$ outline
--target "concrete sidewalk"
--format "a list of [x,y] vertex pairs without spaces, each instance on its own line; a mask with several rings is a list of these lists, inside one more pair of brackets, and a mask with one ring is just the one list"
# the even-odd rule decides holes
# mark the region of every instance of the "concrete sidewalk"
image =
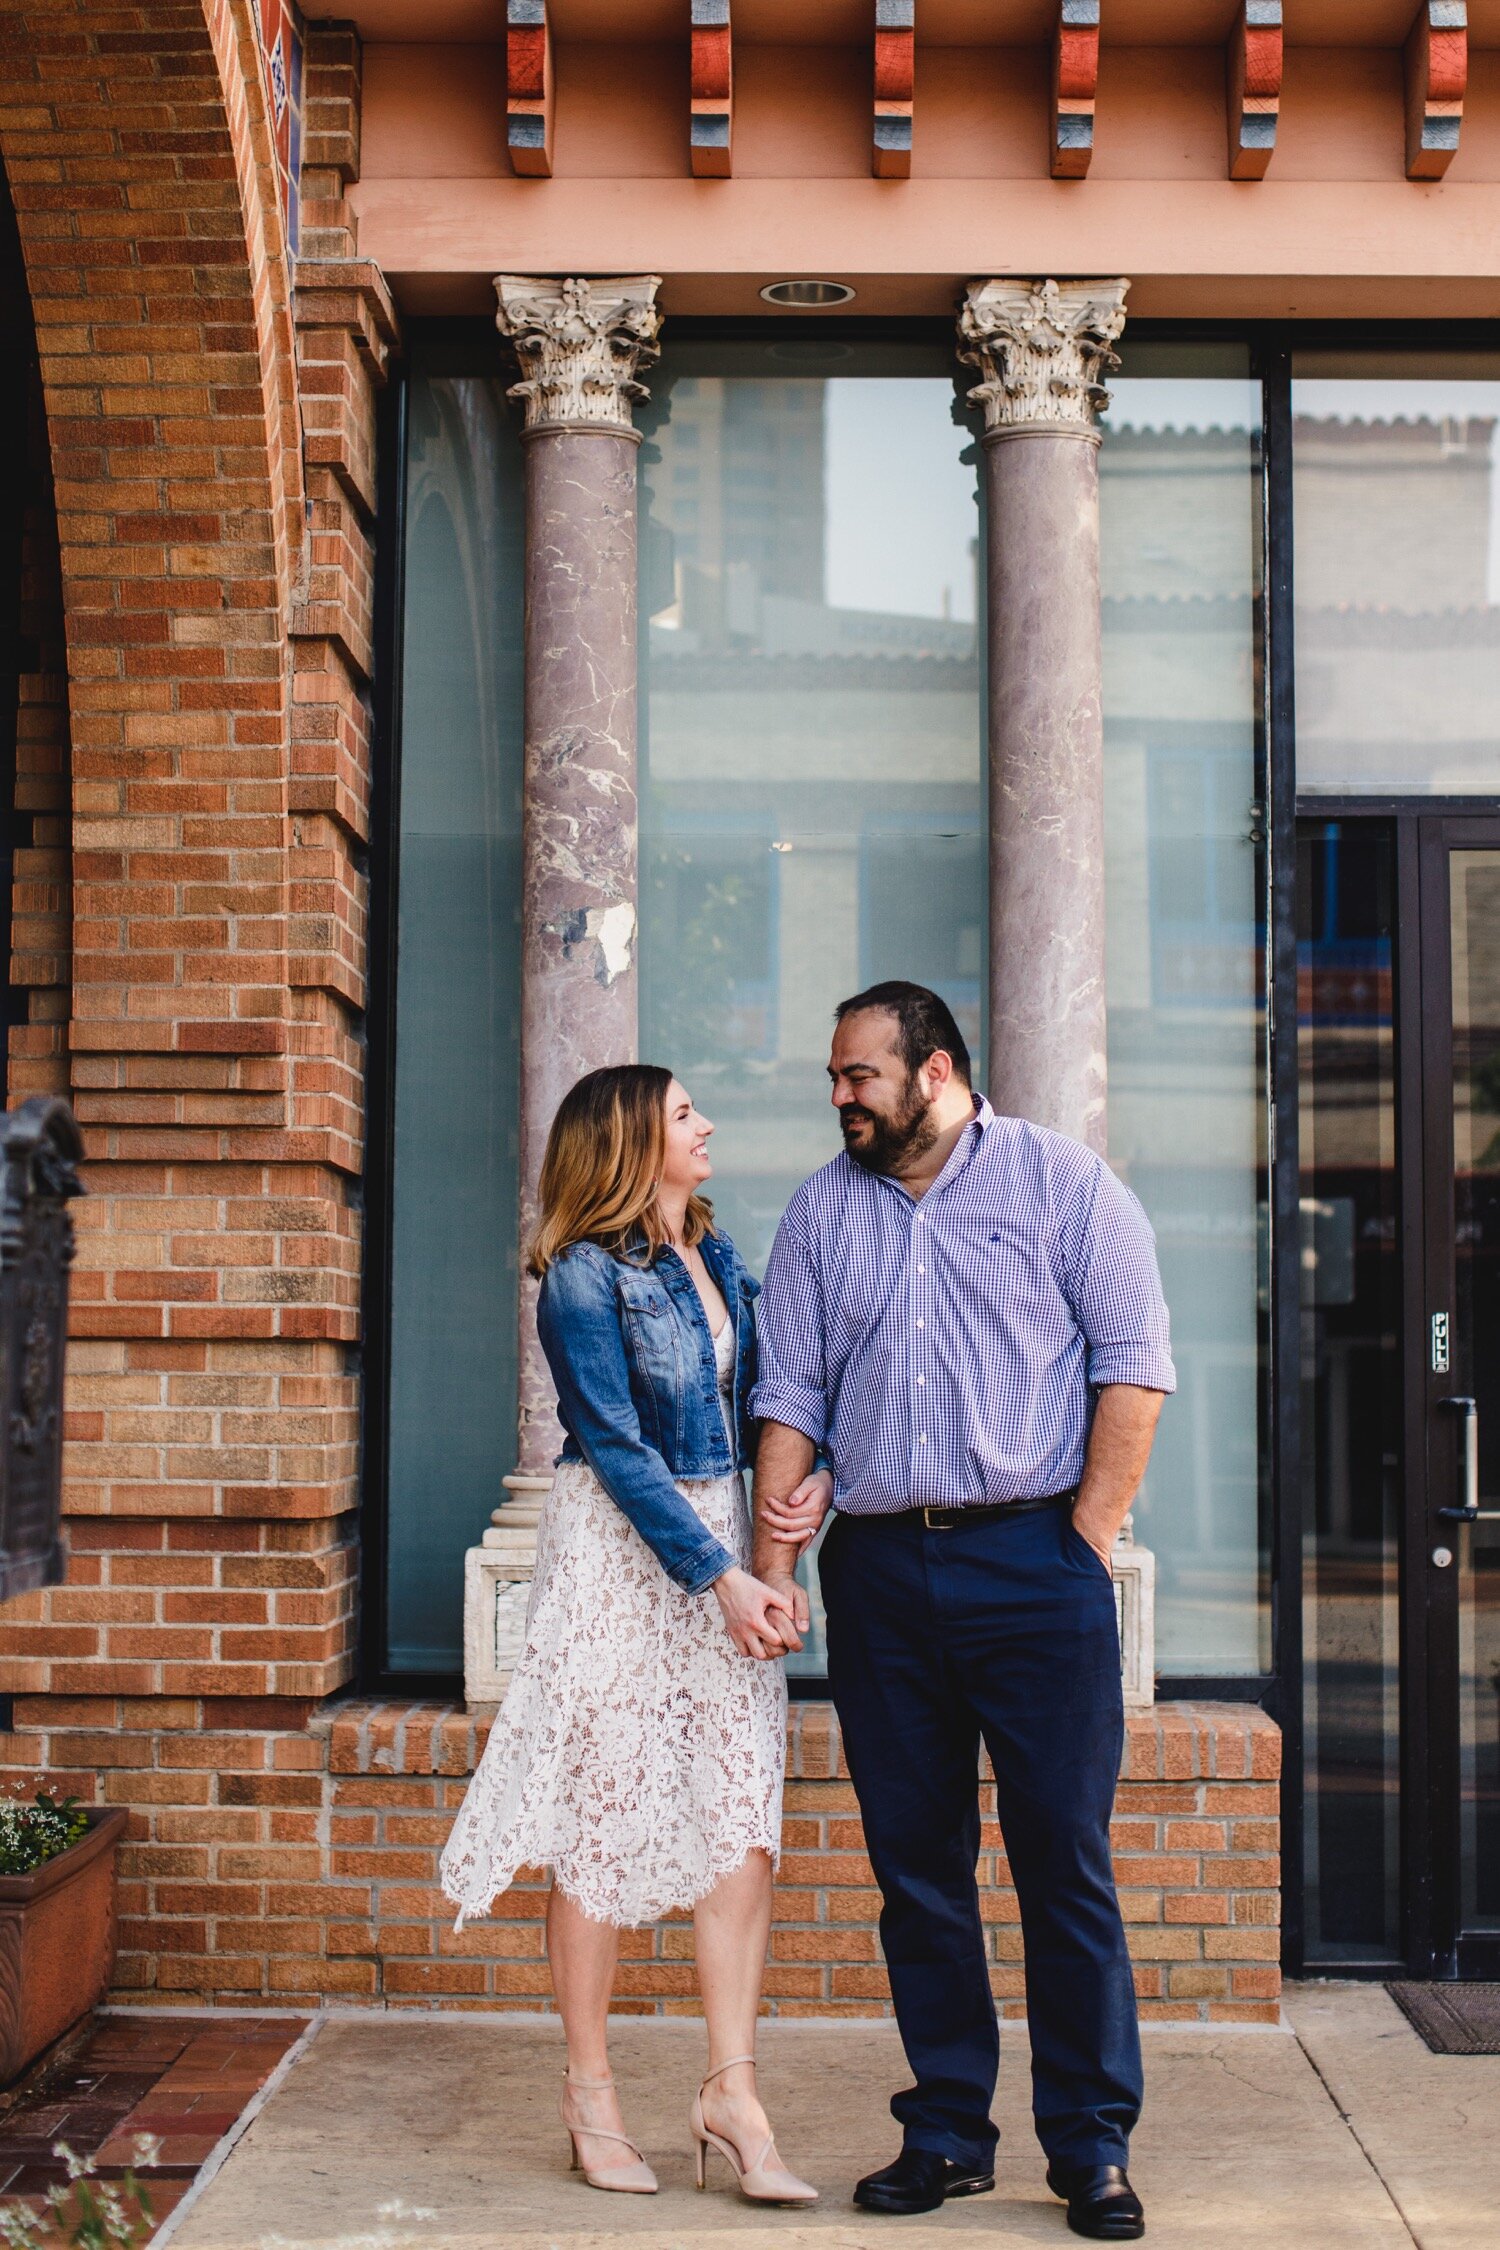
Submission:
[[[556,2107],[562,2056],[559,2025],[542,2017],[330,2016],[216,2175],[164,2230],[175,2250],[592,2250],[604,2245],[720,2250],[752,2236],[797,2250],[863,2250],[876,2242],[916,2250],[992,2250],[1075,2241],[1047,2191],[1028,2118],[1025,2032],[1008,2025],[996,2113],[1003,2132],[998,2192],[915,2222],[868,2220],[848,2203],[852,2180],[896,2151],[886,2103],[904,2068],[889,2022],[767,2023],[761,2032],[762,2084],[787,2159],[825,2191],[813,2213],[759,2210],[740,2201],[719,2167],[705,2196],[694,2192],[686,2116],[704,2045],[697,2022],[621,2020],[613,2041],[627,2114],[663,2184],[657,2198],[603,2196],[571,2177]],[[1149,2238],[1163,2250],[1228,2250],[1274,2244],[1318,2250],[1493,2250],[1500,2241],[1500,2060],[1432,2057],[1379,1987],[1305,1987],[1288,1995],[1285,2029],[1147,2032],[1148,2101],[1131,2168],[1148,2206]]]

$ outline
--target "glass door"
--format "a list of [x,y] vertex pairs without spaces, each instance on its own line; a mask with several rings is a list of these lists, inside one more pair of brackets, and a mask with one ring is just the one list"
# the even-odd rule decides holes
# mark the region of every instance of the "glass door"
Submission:
[[1500,823],[1458,819],[1425,822],[1422,860],[1428,1246],[1428,1587],[1436,1962],[1438,1973],[1493,1977],[1500,1969]]
[[1490,1978],[1500,1975],[1500,818],[1399,806],[1303,819],[1298,858],[1302,1540],[1303,1961],[1318,1972]]

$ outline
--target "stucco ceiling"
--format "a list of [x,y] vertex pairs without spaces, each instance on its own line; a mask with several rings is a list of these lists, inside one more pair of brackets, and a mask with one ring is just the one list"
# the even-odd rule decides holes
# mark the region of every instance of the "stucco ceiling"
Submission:
[[[368,41],[411,43],[488,43],[503,37],[505,0],[303,0],[310,18],[355,19]],[[732,0],[735,39],[754,45],[859,45],[872,39],[873,0]],[[918,45],[947,46],[1024,45],[1049,38],[1057,0],[917,0]],[[1105,45],[1210,46],[1222,43],[1237,11],[1237,0],[1109,0],[1102,10],[1102,38]],[[1291,45],[1393,47],[1403,43],[1415,12],[1414,0],[1284,0],[1286,35]],[[574,42],[622,43],[672,41],[686,35],[688,0],[552,0],[551,13],[557,37]],[[1500,0],[1469,0],[1470,39],[1476,47],[1500,47]]]

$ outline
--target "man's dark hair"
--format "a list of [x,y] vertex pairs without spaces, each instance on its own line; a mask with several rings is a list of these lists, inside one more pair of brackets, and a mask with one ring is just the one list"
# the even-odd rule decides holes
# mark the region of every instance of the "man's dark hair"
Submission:
[[955,1077],[968,1088],[973,1083],[970,1053],[950,1009],[940,996],[929,989],[904,980],[886,980],[838,1003],[835,1012],[836,1024],[852,1013],[868,1010],[885,1012],[894,1017],[897,1025],[896,1047],[911,1074],[925,1065],[935,1051],[942,1050],[951,1057]]

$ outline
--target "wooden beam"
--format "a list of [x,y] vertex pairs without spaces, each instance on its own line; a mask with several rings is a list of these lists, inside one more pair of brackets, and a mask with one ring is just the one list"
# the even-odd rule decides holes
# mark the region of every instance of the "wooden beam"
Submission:
[[1100,0],[1059,0],[1054,42],[1051,135],[1051,176],[1060,179],[1079,179],[1087,175],[1092,156],[1099,55]]
[[1243,0],[1227,49],[1227,105],[1230,177],[1237,180],[1261,179],[1266,173],[1275,147],[1283,71],[1283,0]]
[[875,0],[874,108],[873,121],[872,172],[878,178],[904,178],[910,176],[913,126],[915,49],[915,0]]
[[1406,174],[1409,179],[1425,181],[1442,179],[1457,151],[1467,78],[1467,8],[1464,0],[1424,0],[1412,25],[1405,47],[1406,135]]
[[690,142],[691,170],[695,177],[717,178],[731,176],[733,103],[731,0],[691,0],[691,52],[690,75],[691,101]]
[[554,96],[551,33],[546,0],[507,0],[506,68],[507,72],[507,140],[513,170],[522,176],[551,177],[552,168]]

